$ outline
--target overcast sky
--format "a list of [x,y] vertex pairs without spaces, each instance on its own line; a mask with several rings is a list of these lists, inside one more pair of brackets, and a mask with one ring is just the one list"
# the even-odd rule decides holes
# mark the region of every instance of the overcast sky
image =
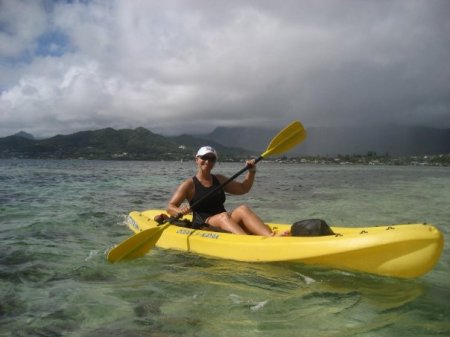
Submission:
[[385,124],[416,125],[450,128],[450,0],[409,0],[395,1],[373,0],[336,1],[266,0],[187,0],[169,1],[110,0],[98,1],[0,0],[0,137],[23,130],[39,137],[107,127],[124,128],[145,127],[157,133],[168,134],[210,132],[217,126],[249,125],[278,128],[295,119],[302,121],[305,127],[367,124],[376,126]]

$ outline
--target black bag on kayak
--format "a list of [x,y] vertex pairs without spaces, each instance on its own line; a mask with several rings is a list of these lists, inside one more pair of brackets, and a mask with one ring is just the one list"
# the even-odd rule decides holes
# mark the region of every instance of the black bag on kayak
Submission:
[[330,227],[324,220],[318,219],[306,219],[308,220],[303,220],[295,222],[291,227],[291,236],[320,236],[333,235],[335,234]]

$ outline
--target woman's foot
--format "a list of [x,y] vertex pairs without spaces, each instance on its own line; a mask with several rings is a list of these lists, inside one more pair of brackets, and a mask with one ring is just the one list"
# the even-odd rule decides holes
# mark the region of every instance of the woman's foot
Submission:
[[274,230],[273,229],[271,237],[272,236],[273,237],[279,237],[290,236],[290,234],[291,234],[289,230],[280,232],[276,231],[278,230]]

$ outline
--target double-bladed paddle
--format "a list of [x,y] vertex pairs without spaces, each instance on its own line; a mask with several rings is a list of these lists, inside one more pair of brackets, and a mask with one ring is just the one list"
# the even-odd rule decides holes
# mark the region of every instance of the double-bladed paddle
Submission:
[[[109,262],[115,262],[132,259],[144,256],[147,252],[153,248],[164,230],[175,220],[181,218],[183,214],[178,214],[177,216],[168,218],[165,225],[152,228],[145,230],[134,235],[116,246],[109,251],[107,258]],[[265,152],[260,155],[255,161],[255,163],[271,155],[278,155],[288,151],[301,142],[306,138],[306,131],[303,126],[299,121],[294,121],[282,130],[272,139]],[[250,168],[247,164],[246,166],[234,175],[195,203],[190,208],[192,209],[213,194]]]

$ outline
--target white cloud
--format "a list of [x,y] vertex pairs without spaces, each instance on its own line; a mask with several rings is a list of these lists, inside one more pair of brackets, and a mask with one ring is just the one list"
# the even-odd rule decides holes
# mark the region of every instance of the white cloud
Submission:
[[110,126],[118,128],[144,126],[160,132],[188,132],[209,131],[219,124],[281,125],[295,118],[309,125],[361,123],[395,123],[450,127],[450,69],[449,65],[450,7],[446,1],[391,1],[349,1],[334,4],[327,1],[236,1],[230,2],[198,1],[126,1],[52,2],[44,1],[3,1],[0,13],[0,137],[25,129],[29,132],[49,135]]
[[0,3],[0,58],[18,57],[25,52],[33,52],[37,45],[36,39],[47,29],[47,16],[39,1],[11,0],[2,0]]

